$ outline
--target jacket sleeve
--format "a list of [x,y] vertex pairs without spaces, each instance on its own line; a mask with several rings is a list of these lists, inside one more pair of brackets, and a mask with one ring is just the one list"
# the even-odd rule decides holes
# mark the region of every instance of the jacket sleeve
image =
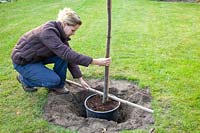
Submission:
[[74,51],[67,45],[62,42],[59,36],[58,30],[57,32],[56,29],[47,29],[43,31],[42,31],[40,35],[40,39],[43,44],[55,54],[59,57],[63,59],[72,64],[86,66],[86,67],[89,66],[90,63],[91,65],[92,59],[91,57],[80,54]]
[[78,78],[82,77],[82,74],[78,65],[73,64],[69,63],[68,66],[68,68],[73,78]]

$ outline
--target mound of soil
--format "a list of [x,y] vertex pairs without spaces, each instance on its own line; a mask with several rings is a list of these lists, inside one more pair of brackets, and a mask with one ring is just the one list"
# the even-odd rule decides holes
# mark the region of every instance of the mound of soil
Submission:
[[[108,132],[108,133],[113,132],[118,132],[124,130],[145,129],[149,130],[152,125],[154,124],[154,120],[152,114],[137,108],[126,105],[122,103],[121,104],[118,110],[118,116],[116,121],[109,121],[104,119],[92,118],[86,118],[86,113],[84,105],[84,100],[90,95],[94,93],[86,91],[76,86],[72,85],[66,84],[66,87],[70,90],[70,94],[57,95],[52,92],[49,93],[48,100],[44,107],[44,118],[51,123],[62,126],[69,129],[73,131],[77,131],[81,133],[85,133]],[[122,99],[130,101],[130,102],[138,104],[151,109],[151,102],[150,104],[152,98],[150,94],[149,89],[139,89],[137,86],[130,82],[119,80],[112,80],[110,83],[110,91],[109,93],[114,95]],[[102,91],[103,85],[103,80],[93,80],[95,79],[87,81],[92,88]]]

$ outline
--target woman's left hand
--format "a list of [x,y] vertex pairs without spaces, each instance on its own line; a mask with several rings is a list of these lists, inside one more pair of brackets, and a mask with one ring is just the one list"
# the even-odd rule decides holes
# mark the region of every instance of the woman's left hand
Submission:
[[79,80],[83,88],[88,89],[90,86],[86,83],[82,77],[80,77]]

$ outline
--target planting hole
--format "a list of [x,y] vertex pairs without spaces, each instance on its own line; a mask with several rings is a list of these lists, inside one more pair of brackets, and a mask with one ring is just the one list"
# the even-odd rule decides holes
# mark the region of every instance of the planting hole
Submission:
[[[86,111],[84,106],[84,102],[87,97],[94,93],[87,91],[83,90],[83,89],[73,85],[66,84],[66,87],[70,90],[70,94],[57,95],[52,92],[49,93],[48,100],[44,107],[44,116],[46,120],[57,125],[60,125],[74,131],[83,132],[102,132],[103,130],[110,131],[132,130],[135,129],[148,129],[154,124],[154,120],[152,114],[138,108],[130,106],[131,105],[126,105],[122,103],[121,104],[118,110],[117,117],[116,121],[109,121],[104,119],[92,118],[86,118]],[[148,108],[152,108],[150,104],[152,98],[150,94],[149,89],[139,89],[137,86],[130,82],[120,80],[112,80],[110,83],[109,93],[114,95],[120,98],[136,104],[141,105]],[[88,83],[94,89],[102,91],[103,85],[103,80],[89,80]]]

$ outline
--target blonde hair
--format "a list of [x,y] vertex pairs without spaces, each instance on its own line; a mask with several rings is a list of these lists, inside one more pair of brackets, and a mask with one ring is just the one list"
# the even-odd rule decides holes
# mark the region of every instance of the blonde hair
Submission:
[[66,23],[71,26],[74,26],[78,24],[79,25],[83,24],[82,23],[79,16],[76,14],[76,12],[69,8],[64,8],[64,9],[59,11],[57,21],[60,21],[62,23]]

